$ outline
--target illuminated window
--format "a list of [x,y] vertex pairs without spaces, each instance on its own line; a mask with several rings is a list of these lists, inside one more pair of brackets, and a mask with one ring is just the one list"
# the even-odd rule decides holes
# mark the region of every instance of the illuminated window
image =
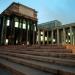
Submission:
[[47,41],[47,37],[45,37],[45,41]]
[[36,32],[36,25],[34,29]]
[[6,46],[8,43],[8,39],[6,39],[5,42]]
[[16,45],[18,42],[18,40],[16,40]]
[[28,23],[28,31],[30,27]]
[[66,40],[66,44],[68,42],[67,38]]
[[29,41],[27,41],[27,45],[29,45]]
[[41,36],[41,41],[43,41],[43,36]]
[[57,40],[53,39],[53,43],[54,42]]
[[26,22],[24,18],[23,23],[23,29],[26,29]]
[[26,29],[26,25],[27,24],[23,23],[23,29]]
[[70,36],[70,33],[68,33],[68,36]]
[[43,32],[41,32],[41,35],[43,35]]
[[8,18],[6,25],[9,26],[10,24],[10,20]]
[[15,19],[15,27],[18,28],[19,26],[18,27],[19,24],[17,16]]
[[18,28],[18,22],[15,22],[15,27]]

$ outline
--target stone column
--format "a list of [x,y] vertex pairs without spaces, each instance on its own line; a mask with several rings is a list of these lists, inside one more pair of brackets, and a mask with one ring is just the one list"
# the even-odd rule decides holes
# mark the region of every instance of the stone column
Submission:
[[53,29],[51,32],[51,37],[52,43],[53,45]]
[[41,38],[40,37],[40,29],[38,29],[38,44],[40,45]]
[[3,17],[2,27],[1,38],[1,44],[4,45],[5,43],[6,33],[5,35],[6,31],[6,27],[5,24],[6,26],[5,22],[6,24],[6,19],[4,15]]
[[47,44],[49,44],[49,31],[47,31]]
[[70,44],[73,44],[73,40],[72,35],[73,35],[72,28],[70,25]]
[[62,36],[63,40],[63,44],[66,44],[66,35],[65,28],[63,28],[63,38]]
[[59,29],[57,29],[57,43],[59,46]]
[[35,43],[35,26],[33,24],[33,46]]
[[43,29],[43,46],[45,43],[45,31]]

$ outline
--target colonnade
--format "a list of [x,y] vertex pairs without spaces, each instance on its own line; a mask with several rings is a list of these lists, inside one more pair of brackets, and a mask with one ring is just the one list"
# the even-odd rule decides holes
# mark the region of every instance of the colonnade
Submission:
[[[43,44],[59,44],[57,45],[61,44],[65,44],[63,45],[68,44],[70,44],[75,45],[75,30],[74,32],[75,28],[74,26],[67,26],[69,27],[56,28],[51,30],[47,30],[38,28],[38,45],[39,43],[40,45],[42,41],[42,45]],[[43,32],[43,38],[42,39],[44,40],[41,41],[41,36],[41,32]],[[47,34],[47,40],[45,40],[46,34],[45,36],[45,31]],[[46,42],[48,43],[45,43]]]
[[[36,43],[36,39],[37,25],[37,21],[32,20],[28,19],[24,18],[26,19],[20,18],[15,16],[9,16],[9,18],[8,20],[8,16],[3,16],[2,19],[3,20],[2,23],[2,31],[0,36],[1,38],[0,37],[0,42],[2,45],[5,44],[23,44],[21,43],[28,44],[35,44]],[[18,19],[16,20],[15,21],[15,17]],[[24,23],[23,21],[24,19]]]

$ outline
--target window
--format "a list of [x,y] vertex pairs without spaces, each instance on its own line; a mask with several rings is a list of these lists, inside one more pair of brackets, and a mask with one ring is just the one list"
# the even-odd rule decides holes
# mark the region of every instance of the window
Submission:
[[5,42],[6,46],[8,43],[8,39],[6,39]]
[[18,28],[18,22],[15,22],[15,27]]
[[19,23],[18,18],[15,18],[15,27],[18,28]]
[[26,29],[26,22],[24,18],[23,23],[23,29]]
[[10,24],[10,20],[8,18],[6,25],[9,26]]
[[34,29],[36,32],[36,25]]
[[16,45],[18,42],[18,40],[16,40]]
[[30,27],[28,23],[28,31]]

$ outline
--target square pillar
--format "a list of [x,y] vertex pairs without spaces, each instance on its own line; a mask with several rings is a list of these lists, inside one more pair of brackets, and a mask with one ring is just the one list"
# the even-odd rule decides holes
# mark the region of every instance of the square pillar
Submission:
[[33,46],[35,43],[35,25],[33,25]]
[[6,34],[6,18],[7,17],[3,16],[2,28],[1,37],[1,44],[4,45],[5,44]]
[[41,40],[40,36],[41,37],[40,33],[41,35],[40,30],[39,28],[38,30],[38,44],[40,45]]
[[59,29],[57,29],[57,43],[59,46],[60,41],[59,43]]
[[54,35],[53,34],[53,29],[51,32],[51,44],[53,44],[53,39]]
[[62,39],[63,37],[63,42],[61,43],[66,44],[66,32],[64,27],[63,29],[63,35]]
[[72,28],[70,25],[70,44],[73,44],[73,40],[72,35],[73,35]]
[[27,24],[27,45],[29,45],[29,21]]

